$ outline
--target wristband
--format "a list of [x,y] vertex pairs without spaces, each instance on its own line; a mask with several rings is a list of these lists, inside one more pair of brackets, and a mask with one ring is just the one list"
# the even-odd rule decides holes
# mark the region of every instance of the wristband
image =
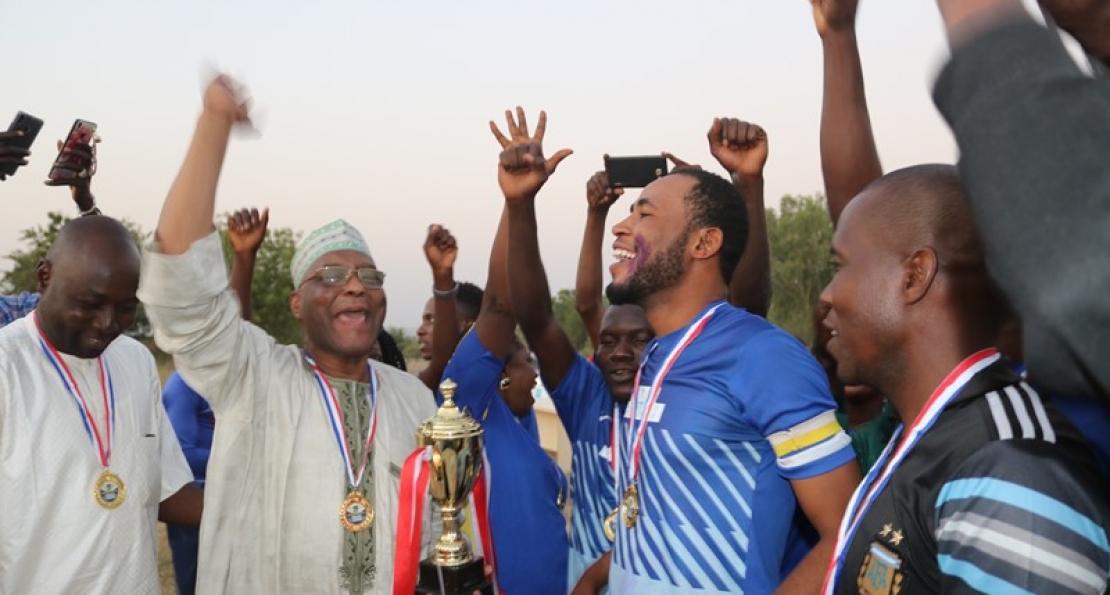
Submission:
[[451,289],[447,290],[442,290],[436,289],[433,284],[433,295],[435,299],[445,300],[454,298],[458,291],[459,285],[456,281]]
[[99,208],[95,204],[87,210],[79,212],[79,216],[81,217],[98,215],[102,214]]

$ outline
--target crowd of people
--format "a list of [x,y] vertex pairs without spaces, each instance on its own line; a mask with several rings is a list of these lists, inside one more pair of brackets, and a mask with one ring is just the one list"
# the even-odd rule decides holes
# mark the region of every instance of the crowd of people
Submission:
[[[438,530],[434,508],[410,472],[424,454],[413,432],[443,404],[442,380],[456,382],[455,399],[484,429],[483,485],[468,503],[463,530],[497,593],[539,595],[727,593],[892,594],[1103,594],[1110,580],[1110,329],[1108,245],[1110,235],[1110,85],[1110,4],[1094,0],[1041,0],[1044,13],[1079,40],[1095,72],[1080,70],[1052,30],[1033,21],[1018,0],[938,0],[953,54],[936,82],[934,99],[960,144],[959,164],[922,164],[884,173],[871,128],[855,28],[856,0],[810,0],[824,55],[824,91],[819,138],[836,273],[814,306],[815,341],[807,346],[765,319],[771,303],[771,263],[763,193],[769,134],[758,124],[730,117],[709,122],[708,147],[728,178],[666,153],[674,168],[643,188],[612,232],[610,283],[602,281],[606,217],[626,192],[600,171],[586,182],[586,224],[578,261],[577,307],[593,348],[589,358],[577,351],[555,313],[538,239],[537,199],[570,151],[545,148],[546,115],[506,110],[504,127],[490,122],[503,205],[483,287],[454,278],[459,244],[446,226],[431,224],[423,245],[433,283],[417,334],[424,368],[413,375],[385,327],[385,275],[357,227],[340,218],[304,236],[289,265],[290,309],[303,330],[301,345],[282,345],[251,320],[251,279],[270,211],[244,208],[229,216],[230,272],[214,222],[217,185],[232,131],[251,122],[246,88],[224,75],[207,85],[192,141],[168,193],[150,246],[139,246],[123,224],[98,208],[91,189],[98,162],[96,142],[61,146],[60,172],[46,183],[69,188],[80,215],[62,227],[36,271],[37,292],[2,297],[0,306],[0,593],[158,593],[156,521],[167,522],[180,594],[414,594],[418,577],[410,556],[427,557]],[[532,388],[546,386],[572,444],[570,476],[540,447]],[[175,370],[163,387],[150,349],[126,335],[141,305]],[[0,165],[26,166],[28,153],[0,131]]]

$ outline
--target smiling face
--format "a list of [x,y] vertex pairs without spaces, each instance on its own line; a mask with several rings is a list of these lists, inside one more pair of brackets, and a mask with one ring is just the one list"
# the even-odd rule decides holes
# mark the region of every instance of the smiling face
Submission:
[[689,235],[688,222],[684,199],[693,189],[698,180],[684,175],[674,175],[661,178],[645,188],[634,205],[629,216],[614,227],[613,232],[616,237],[613,247],[616,262],[610,266],[612,281],[606,291],[611,302],[616,305],[627,304],[643,305],[644,301],[657,293],[678,285],[684,276]]
[[833,238],[832,248],[836,271],[833,278],[820,297],[822,307],[828,309],[823,324],[830,331],[826,349],[836,361],[838,378],[847,385],[860,384],[873,386],[891,357],[899,352],[898,346],[904,323],[901,302],[903,274],[902,259],[882,236],[883,225],[870,215],[872,193],[883,192],[881,187],[863,193],[852,201],[843,213]]
[[636,375],[643,351],[654,335],[642,308],[635,305],[609,306],[602,321],[595,359],[615,400],[619,402],[626,402],[630,399]]
[[[350,276],[343,285],[335,287],[327,286],[317,277],[311,274],[298,290],[293,293],[290,303],[294,316],[301,321],[307,347],[310,351],[326,353],[343,358],[367,357],[377,339],[386,310],[386,300],[383,288],[371,289],[365,287],[356,276]],[[309,270],[315,271],[324,266],[331,265],[350,267],[374,267],[373,260],[364,253],[346,250],[328,253],[313,263]]]
[[134,324],[139,303],[136,294],[139,282],[140,260],[137,248],[128,244],[113,246],[92,239],[85,250],[71,252],[52,261],[45,261],[39,265],[37,272],[42,299],[39,308],[39,319],[47,336],[59,351],[82,358],[98,358],[113,340]]

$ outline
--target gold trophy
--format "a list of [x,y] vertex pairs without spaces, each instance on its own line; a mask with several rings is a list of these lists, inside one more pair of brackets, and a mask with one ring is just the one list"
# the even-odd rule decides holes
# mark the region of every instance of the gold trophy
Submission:
[[482,428],[476,420],[456,406],[453,399],[457,386],[452,380],[447,379],[439,386],[444,399],[435,416],[425,421],[417,431],[417,441],[422,447],[431,446],[432,450],[429,465],[429,492],[442,517],[442,528],[432,556],[420,562],[416,594],[470,595],[476,591],[488,595],[492,595],[492,584],[485,574],[485,565],[482,558],[474,556],[468,543],[460,531],[460,513],[477,481],[483,462]]

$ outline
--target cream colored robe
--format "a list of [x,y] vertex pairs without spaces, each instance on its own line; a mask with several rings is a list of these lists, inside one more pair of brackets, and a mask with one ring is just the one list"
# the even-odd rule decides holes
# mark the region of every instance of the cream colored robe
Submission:
[[[214,233],[198,241],[182,256],[169,256],[151,251],[145,255],[139,294],[154,328],[158,346],[173,355],[182,378],[212,405],[217,422],[207,475],[204,516],[201,529],[197,591],[198,595],[337,595],[342,593],[339,576],[344,539],[338,511],[346,493],[346,474],[316,381],[297,346],[279,345],[259,327],[240,319],[239,304],[230,289],[218,235]],[[376,361],[372,367],[379,380],[378,422],[374,450],[375,557],[378,575],[368,593],[385,594],[391,592],[400,466],[415,447],[415,429],[436,411],[431,393],[417,378]]]

